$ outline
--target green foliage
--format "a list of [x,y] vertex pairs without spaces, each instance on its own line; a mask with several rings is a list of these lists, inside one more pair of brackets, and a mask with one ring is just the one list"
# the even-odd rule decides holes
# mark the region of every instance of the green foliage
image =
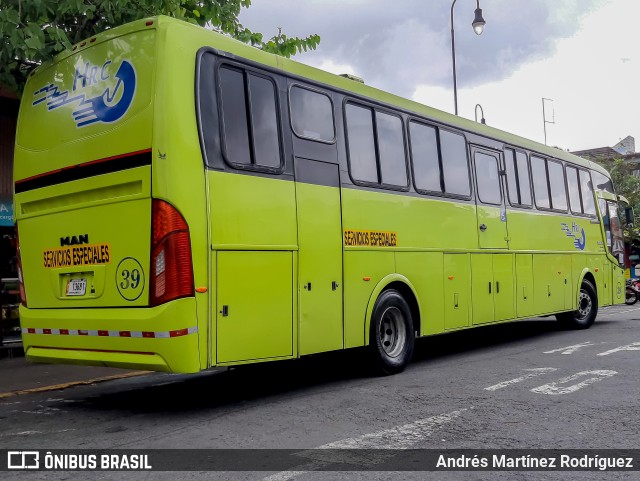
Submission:
[[[640,213],[640,177],[635,176],[633,172],[639,168],[638,164],[626,162],[622,159],[608,159],[597,161],[597,163],[604,167],[610,174],[617,194],[625,197],[629,202],[629,206],[633,208],[636,216]],[[627,227],[625,230],[625,236],[633,241],[634,244],[640,245],[640,224],[637,216],[633,227]]]
[[263,41],[263,34],[249,30],[239,22],[238,17],[242,8],[248,8],[252,0],[1,0],[0,9],[0,84],[16,92],[21,92],[29,72],[39,64],[51,58],[57,53],[82,40],[97,34],[109,28],[146,17],[164,14],[221,32],[251,45],[282,56],[289,57],[304,50],[316,48],[320,41],[319,35],[311,35],[305,38],[288,37],[280,31],[268,40]]

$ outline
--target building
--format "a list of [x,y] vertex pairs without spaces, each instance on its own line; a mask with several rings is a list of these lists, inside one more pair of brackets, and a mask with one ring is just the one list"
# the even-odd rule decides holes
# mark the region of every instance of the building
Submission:
[[621,159],[626,162],[638,165],[633,174],[640,177],[640,152],[636,152],[635,139],[631,136],[627,136],[612,147],[603,147],[571,152],[572,153],[586,159],[598,161],[616,159]]

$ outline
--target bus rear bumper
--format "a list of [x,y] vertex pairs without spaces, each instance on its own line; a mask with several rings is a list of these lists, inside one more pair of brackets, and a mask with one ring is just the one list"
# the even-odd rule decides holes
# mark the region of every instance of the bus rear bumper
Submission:
[[197,372],[201,369],[199,358],[198,328],[194,298],[184,298],[152,308],[31,309],[21,306],[20,313],[24,351],[28,361],[38,362],[105,366],[122,368],[184,373]]
[[166,361],[159,354],[153,353],[134,353],[103,351],[98,352],[89,350],[66,348],[49,348],[32,346],[27,349],[25,355],[30,362],[47,363],[71,364],[93,366],[103,366],[130,369],[137,369],[155,371],[172,372]]

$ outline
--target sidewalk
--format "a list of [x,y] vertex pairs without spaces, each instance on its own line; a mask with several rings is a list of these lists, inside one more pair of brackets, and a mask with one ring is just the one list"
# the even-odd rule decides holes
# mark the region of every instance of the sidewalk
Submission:
[[0,359],[0,399],[21,394],[62,389],[76,385],[86,384],[147,374],[145,371],[134,371],[104,367],[80,366],[57,364],[40,364],[28,363],[24,357],[16,357]]

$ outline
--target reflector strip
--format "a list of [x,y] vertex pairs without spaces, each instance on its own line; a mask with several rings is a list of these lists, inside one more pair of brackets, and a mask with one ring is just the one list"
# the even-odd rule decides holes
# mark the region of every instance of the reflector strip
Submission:
[[139,338],[143,338],[166,339],[194,334],[198,332],[198,327],[192,327],[169,331],[152,332],[148,331],[126,331],[104,330],[84,330],[64,329],[42,328],[25,328],[24,331],[28,334],[58,335],[69,336],[85,336],[108,337]]

